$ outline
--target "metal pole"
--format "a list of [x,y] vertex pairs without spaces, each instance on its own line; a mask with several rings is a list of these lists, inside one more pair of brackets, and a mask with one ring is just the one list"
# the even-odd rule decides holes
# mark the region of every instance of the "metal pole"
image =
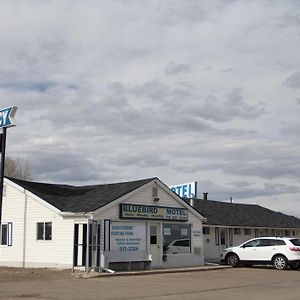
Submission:
[[4,181],[4,176],[5,158],[6,140],[6,132],[7,128],[5,127],[2,128],[1,149],[1,160],[0,179],[0,235],[1,237],[2,221],[2,206]]

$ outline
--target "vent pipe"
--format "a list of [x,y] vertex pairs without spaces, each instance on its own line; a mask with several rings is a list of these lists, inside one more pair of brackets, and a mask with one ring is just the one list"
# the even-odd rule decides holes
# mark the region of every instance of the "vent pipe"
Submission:
[[207,193],[203,193],[203,200],[208,200],[208,193],[206,192]]
[[193,193],[189,199],[189,204],[193,207],[194,206],[194,202],[195,196]]

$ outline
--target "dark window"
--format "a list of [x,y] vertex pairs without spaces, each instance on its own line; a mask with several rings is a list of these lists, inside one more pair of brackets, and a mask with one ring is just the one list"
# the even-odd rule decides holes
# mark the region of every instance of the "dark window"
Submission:
[[8,226],[7,224],[3,224],[2,226],[1,235],[1,244],[3,245],[7,245],[8,243]]
[[221,230],[220,233],[220,244],[222,245],[226,245],[226,234],[224,230]]
[[300,246],[300,239],[291,239],[290,241],[293,245],[298,246]]
[[260,244],[260,240],[253,240],[248,242],[244,244],[243,243],[243,247],[256,247]]
[[282,245],[286,245],[285,241],[281,240],[273,240],[275,241],[275,245],[281,246]]
[[175,242],[174,245],[175,246],[189,247],[190,245],[190,240],[186,239],[184,240],[180,240]]
[[155,225],[151,226],[150,227],[150,244],[157,244],[157,226]]
[[203,234],[205,235],[209,235],[210,233],[210,228],[208,227],[203,227]]
[[268,239],[261,239],[258,245],[256,246],[260,247],[273,246],[274,246],[274,242],[276,242],[276,240]]
[[241,235],[241,228],[234,228],[234,235]]
[[52,223],[50,222],[41,222],[37,223],[37,240],[52,240]]
[[47,222],[46,224],[45,222],[45,240],[51,240],[52,238],[52,224],[51,222]]
[[251,235],[251,229],[249,228],[245,228],[244,231],[244,235]]

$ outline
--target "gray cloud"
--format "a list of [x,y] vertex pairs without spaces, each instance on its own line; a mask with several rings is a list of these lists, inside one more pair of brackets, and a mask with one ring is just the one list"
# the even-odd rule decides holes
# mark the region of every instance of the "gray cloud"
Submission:
[[266,183],[259,186],[252,184],[248,182],[232,182],[231,185],[218,185],[208,180],[203,180],[200,185],[201,192],[208,192],[208,198],[212,200],[229,201],[231,196],[233,198],[233,202],[238,203],[245,202],[244,198],[245,199],[253,198],[258,197],[274,197],[281,196],[288,193],[297,194],[300,192],[299,186],[283,184],[276,184]]
[[[260,1],[158,1],[67,1],[26,1],[21,5],[15,1],[0,1],[0,70],[1,106],[17,105],[19,109],[16,115],[17,126],[9,130],[7,155],[29,159],[32,165],[34,180],[82,184],[114,182],[156,176],[168,182],[186,182],[200,177],[212,181],[209,192],[227,193],[242,199],[271,203],[276,194],[284,196],[291,203],[300,196],[295,183],[299,181],[299,100],[295,101],[299,87],[299,18],[297,1],[273,1],[266,5]],[[290,74],[284,82],[281,74]]]
[[286,81],[284,82],[287,86],[291,88],[296,89],[300,88],[300,72],[296,72],[287,77]]
[[261,103],[254,105],[247,104],[244,100],[242,96],[242,91],[239,89],[234,89],[227,95],[227,99],[223,101],[219,99],[214,95],[209,95],[205,100],[205,102],[198,101],[190,104],[189,109],[191,114],[196,115],[204,119],[208,120],[212,120],[216,122],[226,122],[232,119],[240,118],[249,119],[255,119],[259,117],[265,113],[265,108]]
[[191,67],[185,64],[177,64],[173,62],[172,62],[168,64],[168,65],[165,69],[165,74],[168,75],[173,75],[184,74],[190,71]]

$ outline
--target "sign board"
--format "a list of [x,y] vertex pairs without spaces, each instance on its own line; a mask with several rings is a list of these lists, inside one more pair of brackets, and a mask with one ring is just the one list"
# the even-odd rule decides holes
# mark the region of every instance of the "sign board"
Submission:
[[197,182],[189,182],[191,183],[187,183],[171,186],[169,187],[172,191],[179,195],[180,197],[185,198],[185,197],[190,198],[197,197]]
[[112,222],[111,225],[111,233],[110,240],[111,244],[110,251],[120,252],[124,254],[133,254],[142,251],[146,251],[146,223],[142,223]]
[[162,220],[183,221],[188,221],[187,209],[185,208],[170,207],[154,206],[143,205],[129,204],[120,204],[120,218],[133,219],[147,219]]
[[0,110],[0,128],[6,128],[10,127],[15,126],[15,123],[14,118],[17,108],[16,106],[13,106],[3,109]]

